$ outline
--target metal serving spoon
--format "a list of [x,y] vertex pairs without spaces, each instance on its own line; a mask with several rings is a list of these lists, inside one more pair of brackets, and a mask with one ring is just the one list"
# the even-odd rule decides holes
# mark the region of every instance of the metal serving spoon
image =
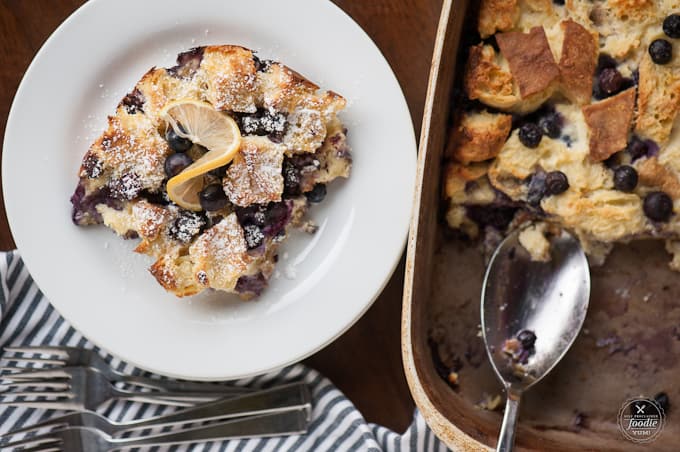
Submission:
[[528,253],[519,243],[519,230],[505,239],[496,250],[488,266],[483,287],[481,308],[482,330],[488,356],[497,375],[504,385],[507,395],[507,400],[504,417],[496,451],[512,451],[519,412],[520,396],[550,372],[565,354],[579,333],[585,318],[589,301],[590,287],[590,277],[588,263],[578,240],[565,232],[549,239],[551,243],[551,258],[549,262],[532,261]]

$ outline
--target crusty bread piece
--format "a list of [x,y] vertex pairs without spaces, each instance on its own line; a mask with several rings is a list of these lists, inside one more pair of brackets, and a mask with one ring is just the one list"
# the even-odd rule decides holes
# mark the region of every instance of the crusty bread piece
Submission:
[[597,59],[597,41],[595,36],[578,23],[570,19],[561,23],[564,34],[559,67],[563,92],[571,101],[581,105],[590,103],[592,97],[593,83],[593,75],[595,71]]
[[670,195],[675,199],[680,199],[680,181],[675,173],[669,168],[659,163],[658,157],[649,157],[651,158],[641,159],[636,166],[641,184],[661,190]]
[[607,99],[583,107],[585,120],[590,130],[589,146],[591,159],[597,163],[605,160],[615,153],[622,150],[626,147],[632,123],[635,104],[635,89],[631,88],[625,91]]
[[661,66],[653,63],[649,55],[645,52],[639,67],[639,83],[637,107],[638,113],[635,130],[638,135],[655,140],[658,143],[666,143],[669,138],[680,108],[680,72],[677,66]]
[[518,85],[521,96],[525,98],[546,90],[554,84],[560,75],[560,71],[555,61],[543,27],[534,27],[528,33],[512,32],[500,33],[496,35],[496,40],[503,55],[508,61],[512,74]]
[[495,114],[484,111],[477,113],[463,113],[458,120],[458,125],[452,128],[447,154],[464,163],[485,161],[496,156],[501,149],[511,129],[512,119],[510,115],[502,114]]
[[520,17],[520,9],[518,0],[482,0],[480,3],[480,9],[478,19],[478,29],[482,38],[486,38],[498,32],[503,32],[512,30]]

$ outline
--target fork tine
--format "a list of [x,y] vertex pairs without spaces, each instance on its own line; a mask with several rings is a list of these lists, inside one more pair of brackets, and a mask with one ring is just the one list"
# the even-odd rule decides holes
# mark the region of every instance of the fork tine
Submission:
[[[70,389],[70,384],[67,382],[60,382],[45,380],[40,380],[32,381],[26,380],[23,380],[3,385],[3,390],[10,391],[14,389],[23,389],[35,387],[48,388],[63,390],[67,390]],[[0,395],[4,394],[5,391],[0,391]]]
[[21,434],[37,431],[44,428],[50,428],[56,430],[69,427],[69,418],[73,416],[73,412],[62,416],[56,417],[34,424],[7,432],[0,437],[0,445],[2,440]]
[[66,357],[68,356],[68,349],[63,347],[53,346],[28,346],[26,347],[5,347],[4,350],[6,352],[26,354],[58,355]]
[[[3,374],[0,374],[0,379],[5,380],[22,380],[38,378],[69,378],[70,374],[60,369],[33,369],[35,370],[21,368],[11,369],[13,368],[4,367],[0,369]],[[7,370],[21,370],[20,372],[4,373]]]
[[75,403],[66,401],[63,399],[58,400],[52,400],[30,401],[0,401],[0,407],[6,406],[10,406],[26,408],[46,409],[53,410],[73,410],[79,407]]
[[10,385],[9,390],[1,391],[0,396],[5,397],[45,397],[68,398],[72,398],[73,393],[66,391],[25,391],[21,390],[17,391],[12,391]]
[[[40,435],[4,444],[2,444],[2,450],[24,446],[37,446],[44,447],[48,445],[57,445],[53,443],[61,442],[61,439],[49,433]],[[22,449],[23,452],[28,449]]]
[[30,363],[50,365],[65,365],[65,360],[54,359],[40,358],[32,358],[21,356],[5,356],[4,358],[8,361],[12,362],[21,363]]
[[62,452],[62,448],[57,446],[57,444],[61,444],[62,443],[57,443],[53,448],[51,445],[39,446],[32,448],[26,449],[22,449],[18,452]]

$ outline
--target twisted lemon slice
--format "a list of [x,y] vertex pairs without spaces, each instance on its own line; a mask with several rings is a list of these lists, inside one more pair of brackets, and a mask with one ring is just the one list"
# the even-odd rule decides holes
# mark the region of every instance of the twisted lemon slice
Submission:
[[238,126],[234,120],[226,114],[216,110],[210,103],[188,100],[182,100],[168,103],[160,112],[161,117],[168,122],[178,135],[204,147],[209,151],[177,175],[171,178],[167,184],[167,192],[170,199],[183,208],[195,211],[202,210],[199,200],[199,193],[203,187],[203,174],[227,164],[234,158],[240,147],[241,137]]

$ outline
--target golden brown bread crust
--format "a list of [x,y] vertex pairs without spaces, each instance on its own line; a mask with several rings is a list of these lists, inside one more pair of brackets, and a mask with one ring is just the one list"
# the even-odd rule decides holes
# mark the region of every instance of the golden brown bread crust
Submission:
[[658,1],[659,0],[608,0],[606,7],[610,8],[619,19],[630,18],[640,20],[650,15],[654,14]]
[[159,284],[166,290],[173,293],[179,297],[195,295],[205,288],[199,286],[191,276],[191,264],[189,260],[186,256],[172,258],[170,255],[165,255],[160,258],[149,268],[149,272],[153,275]]
[[540,27],[534,27],[528,33],[514,32],[501,33],[496,35],[496,40],[503,55],[508,61],[512,75],[518,85],[521,96],[525,98],[545,90],[555,82],[559,76],[560,72],[550,48],[544,29]]
[[255,258],[249,254],[243,230],[238,221],[236,214],[232,213],[226,218],[200,235],[189,249],[189,254],[193,263],[192,273],[200,285],[228,291],[234,289],[240,276],[246,272]]
[[591,161],[600,162],[605,160],[615,153],[625,148],[627,144],[628,136],[632,123],[635,104],[635,88],[630,88],[620,94],[593,104],[583,107],[583,113],[590,132],[589,146]]
[[657,156],[641,160],[636,166],[638,173],[640,183],[650,187],[654,187],[669,194],[673,199],[680,199],[680,182],[675,174],[665,166],[659,163]]
[[256,87],[257,73],[254,59],[250,50],[237,46],[209,46],[204,49],[203,59],[200,65],[201,71],[208,85],[207,96],[209,102],[219,110],[253,113],[257,110],[256,103]]
[[596,38],[581,25],[570,19],[562,23],[564,34],[561,57],[559,63],[559,67],[564,94],[574,102],[583,105],[591,102],[592,95],[593,76],[596,67],[597,53]]
[[449,141],[448,155],[463,163],[480,162],[493,158],[499,153],[509,134],[512,124],[512,116],[504,114],[494,114],[486,112],[481,113],[463,114],[459,119],[458,125],[453,128]]
[[488,171],[488,164],[481,163],[469,165],[464,165],[459,163],[451,162],[446,165],[444,172],[444,192],[445,198],[451,199],[457,194],[465,190],[467,182],[475,181],[485,176]]
[[478,21],[478,31],[483,39],[488,37],[499,31],[503,32],[512,30],[519,18],[520,10],[517,0],[482,0],[480,6]]
[[487,93],[491,93],[497,96],[512,96],[513,92],[513,84],[512,75],[508,72],[503,70],[495,61],[495,52],[493,47],[480,44],[470,48],[469,55],[464,78],[464,82],[467,95],[471,99],[483,99]]
[[649,55],[645,52],[639,68],[638,105],[638,113],[636,125],[636,133],[654,140],[658,143],[665,143],[669,137],[676,117],[680,108],[680,75],[677,68],[661,66],[654,64]]
[[231,202],[236,205],[243,207],[253,204],[266,204],[280,201],[283,190],[283,183],[282,168],[284,153],[277,144],[273,143],[266,137],[244,137],[242,143],[241,148],[229,167],[223,181],[224,190]]

